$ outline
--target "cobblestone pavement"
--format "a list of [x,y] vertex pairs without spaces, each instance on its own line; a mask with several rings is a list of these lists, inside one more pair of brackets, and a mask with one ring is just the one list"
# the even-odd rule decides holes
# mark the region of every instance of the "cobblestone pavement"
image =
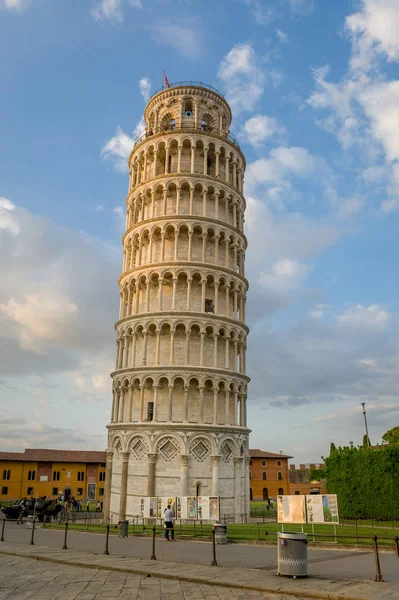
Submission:
[[158,600],[204,599],[209,600],[231,599],[286,600],[301,600],[299,596],[272,594],[253,591],[236,589],[156,578],[105,570],[82,568],[39,561],[32,559],[0,555],[0,600],[100,600]]

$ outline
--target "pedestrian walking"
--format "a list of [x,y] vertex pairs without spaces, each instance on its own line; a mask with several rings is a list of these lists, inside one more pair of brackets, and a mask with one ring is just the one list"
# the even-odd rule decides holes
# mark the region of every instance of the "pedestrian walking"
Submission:
[[19,508],[19,514],[18,518],[16,522],[18,525],[19,523],[23,524],[23,517],[25,513],[25,507],[23,499],[20,503]]
[[[174,515],[172,510],[171,509],[171,505],[168,505],[164,512],[165,526],[164,538],[168,541],[174,541],[174,525],[173,521]],[[171,540],[169,538],[169,530],[171,530]]]
[[101,503],[102,502],[98,501],[96,507],[96,512],[101,512]]

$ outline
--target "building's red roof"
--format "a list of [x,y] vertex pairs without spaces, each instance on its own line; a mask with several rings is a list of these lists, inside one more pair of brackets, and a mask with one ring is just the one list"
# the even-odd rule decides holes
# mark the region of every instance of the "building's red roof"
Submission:
[[24,453],[14,452],[0,452],[0,461],[16,461],[39,462],[67,462],[90,463],[106,463],[106,452],[104,451],[67,450],[47,449],[25,449]]
[[287,455],[279,453],[274,453],[262,451],[259,449],[249,449],[249,454],[251,458],[286,458],[286,459],[293,458],[292,456]]

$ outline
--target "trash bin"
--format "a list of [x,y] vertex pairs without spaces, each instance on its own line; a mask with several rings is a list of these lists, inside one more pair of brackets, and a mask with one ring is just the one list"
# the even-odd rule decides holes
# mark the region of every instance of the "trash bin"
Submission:
[[37,526],[38,518],[36,515],[28,515],[27,517],[26,524],[26,528],[31,529],[33,528],[33,522],[35,522],[35,527]]
[[220,544],[227,544],[227,525],[225,524],[214,524],[213,526],[213,530],[215,533],[215,543]]
[[308,573],[307,540],[307,534],[292,532],[278,532],[277,536],[278,552],[278,566],[277,575],[281,575],[292,576],[293,578],[300,577],[307,577]]
[[119,536],[122,537],[128,537],[128,529],[129,521],[127,520],[121,520],[119,524],[120,524],[120,531]]

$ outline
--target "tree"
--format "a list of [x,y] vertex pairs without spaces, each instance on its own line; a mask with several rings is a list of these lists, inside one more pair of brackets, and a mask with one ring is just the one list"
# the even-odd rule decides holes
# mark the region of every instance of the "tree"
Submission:
[[399,426],[397,426],[384,433],[381,439],[385,442],[389,444],[399,444]]

